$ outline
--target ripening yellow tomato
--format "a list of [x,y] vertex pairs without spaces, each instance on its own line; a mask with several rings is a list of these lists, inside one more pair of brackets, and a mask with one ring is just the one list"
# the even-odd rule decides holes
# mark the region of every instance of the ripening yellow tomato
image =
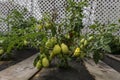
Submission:
[[79,47],[75,49],[73,56],[78,57],[80,55],[80,51],[81,51]]

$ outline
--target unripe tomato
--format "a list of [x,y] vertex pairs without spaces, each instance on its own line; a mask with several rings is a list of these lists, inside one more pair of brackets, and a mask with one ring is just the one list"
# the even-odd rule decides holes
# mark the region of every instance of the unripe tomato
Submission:
[[39,60],[36,65],[37,70],[38,69],[42,68],[41,60]]
[[56,55],[60,53],[61,53],[61,48],[58,44],[54,46],[53,51],[54,55]]
[[80,48],[83,49],[84,47],[83,43],[82,45],[81,43]]
[[44,29],[43,28],[43,26],[41,25],[37,25],[37,28],[40,30]]
[[82,53],[81,51],[80,56],[81,59],[85,57],[86,54],[83,52]]
[[27,40],[23,40],[25,41],[23,42],[25,46],[29,43],[28,42]]
[[85,39],[84,38],[80,40],[81,45],[83,42],[84,44]]
[[53,45],[50,39],[45,43],[45,46],[48,48],[52,48],[53,46]]
[[90,41],[94,39],[93,35],[92,37],[91,35],[88,39],[88,41]]
[[84,42],[84,46],[87,46],[88,45],[88,41],[86,39]]
[[61,46],[62,51],[64,54],[68,54],[69,52],[68,46],[66,44],[62,43]]
[[69,34],[65,34],[65,38],[68,39],[70,39],[70,35]]
[[52,25],[50,22],[46,22],[45,25],[45,26],[47,29],[51,29]]
[[54,55],[55,56],[53,52],[51,52],[50,55],[50,61],[53,57],[54,59]]
[[4,52],[4,50],[2,49],[0,49],[0,54],[1,56]]
[[79,47],[75,49],[73,56],[78,57],[80,54],[80,48]]
[[43,67],[49,67],[49,61],[45,56],[42,60],[42,63]]
[[56,44],[57,42],[57,38],[56,37],[52,37],[51,40],[51,41],[52,44]]

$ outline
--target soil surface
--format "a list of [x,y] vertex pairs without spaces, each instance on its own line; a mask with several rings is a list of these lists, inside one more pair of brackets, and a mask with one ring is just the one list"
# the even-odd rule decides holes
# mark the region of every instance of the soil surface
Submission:
[[29,80],[95,80],[93,76],[92,77],[81,62],[70,62],[70,67],[68,68],[56,68],[58,67],[45,68],[41,70],[32,78]]
[[10,66],[11,66],[27,58],[37,53],[38,51],[34,49],[22,49],[24,50],[15,51],[15,52],[11,60],[7,61],[0,61],[0,71],[9,67]]
[[[120,72],[120,61],[114,58],[107,56],[105,56],[102,61],[106,63],[106,64],[110,66],[117,71]],[[112,55],[119,58],[120,58],[120,55]]]
[[120,55],[116,55],[114,56],[120,58]]

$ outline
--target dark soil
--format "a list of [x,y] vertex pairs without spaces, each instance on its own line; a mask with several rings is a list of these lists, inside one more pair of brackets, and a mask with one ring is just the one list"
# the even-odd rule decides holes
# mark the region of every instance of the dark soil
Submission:
[[[120,61],[115,59],[108,56],[106,56],[103,58],[103,62],[104,62],[108,65],[115,69],[116,71],[120,72]],[[120,55],[113,55],[115,56],[119,58],[120,58]]]
[[118,55],[113,55],[116,57],[120,58],[120,54]]
[[38,51],[34,49],[22,49],[24,50],[19,50],[14,52],[14,54],[10,60],[8,61],[0,61],[0,71],[9,67],[27,58],[37,53]]
[[109,54],[117,55],[120,55],[120,49],[113,51]]
[[41,70],[31,79],[29,80],[95,80],[93,77],[93,75],[92,77],[86,69],[84,65],[85,64],[83,64],[80,62],[70,62],[70,67],[68,68],[56,68],[58,67],[45,68]]

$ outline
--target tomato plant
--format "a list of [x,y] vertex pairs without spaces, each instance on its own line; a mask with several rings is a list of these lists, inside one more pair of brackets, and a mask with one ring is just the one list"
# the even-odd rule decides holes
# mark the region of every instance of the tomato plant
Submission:
[[90,57],[94,59],[95,63],[97,63],[104,55],[104,53],[109,52],[110,54],[112,48],[111,44],[115,42],[113,41],[120,40],[113,33],[119,30],[119,26],[116,24],[100,25],[102,24],[96,23],[88,27],[96,32],[92,34],[88,33],[84,34],[83,35],[82,30],[84,27],[82,23],[82,21],[84,17],[83,12],[83,8],[88,6],[88,2],[86,0],[78,2],[76,2],[72,0],[67,0],[66,14],[64,20],[63,18],[61,23],[56,23],[55,18],[56,20],[56,17],[52,17],[49,13],[45,13],[41,15],[43,16],[41,20],[38,20],[32,16],[30,16],[27,18],[25,18],[25,14],[28,13],[26,9],[22,11],[14,10],[4,19],[3,20],[9,27],[9,31],[4,34],[0,34],[0,54],[1,60],[7,57],[10,57],[15,50],[20,49],[27,47],[30,47],[38,49],[40,51],[34,61],[34,66],[38,68],[39,69],[45,67],[49,67],[53,60],[57,59],[58,61],[57,65],[60,67],[68,67],[69,63],[67,63],[71,60],[82,60],[86,57]]
[[119,41],[119,37],[118,36],[120,35],[115,35],[116,32],[117,34],[117,30],[118,32],[120,27],[119,24],[109,24],[103,25],[97,22],[96,23],[90,26],[90,29],[94,30],[94,33],[90,35],[94,35],[95,39],[93,40],[95,40],[93,45],[92,46],[92,51],[95,52],[93,56],[94,56],[94,59],[96,63],[97,63],[99,59],[102,59],[104,54],[107,53],[111,53],[115,50],[113,50],[113,46],[117,44],[119,47],[118,48],[114,48],[114,49],[118,49],[119,48],[120,50]]
[[39,38],[38,37],[43,34],[41,32],[37,32],[36,29],[36,25],[39,23],[34,17],[30,16],[27,18],[25,18],[25,16],[27,12],[26,8],[25,10],[21,11],[21,12],[17,10],[10,11],[12,12],[4,19],[2,19],[8,26],[9,27],[9,31],[4,34],[1,34],[0,38],[1,40],[0,47],[1,45],[1,51],[0,58],[2,61],[5,57],[5,59],[11,57],[13,52],[18,49],[21,49],[25,47],[31,47],[38,48],[39,44],[36,39],[41,39]]
[[[68,4],[66,8],[66,16],[60,24],[56,24],[53,19],[46,15],[43,16],[42,20],[40,20],[42,28],[42,32],[44,32],[45,30],[46,35],[46,39],[43,39],[42,44],[40,47],[40,52],[34,62],[34,66],[38,67],[36,68],[40,68],[44,67],[43,64],[43,60],[44,58],[48,59],[44,62],[50,64],[52,60],[54,60],[56,57],[59,61],[58,62],[58,66],[61,67],[68,67],[68,61],[75,57],[76,57],[76,59],[80,58],[84,58],[85,54],[86,55],[80,48],[80,41],[82,34],[81,30],[82,30],[84,26],[82,24],[82,20],[84,16],[82,12],[83,11],[83,7],[87,6],[87,2],[86,1],[78,2],[78,3],[71,0],[67,0]],[[85,42],[83,40],[84,46],[82,47],[86,47],[88,44],[86,39]],[[46,27],[46,22],[47,24],[49,23],[51,27],[49,28]],[[46,66],[47,67],[50,65]]]

